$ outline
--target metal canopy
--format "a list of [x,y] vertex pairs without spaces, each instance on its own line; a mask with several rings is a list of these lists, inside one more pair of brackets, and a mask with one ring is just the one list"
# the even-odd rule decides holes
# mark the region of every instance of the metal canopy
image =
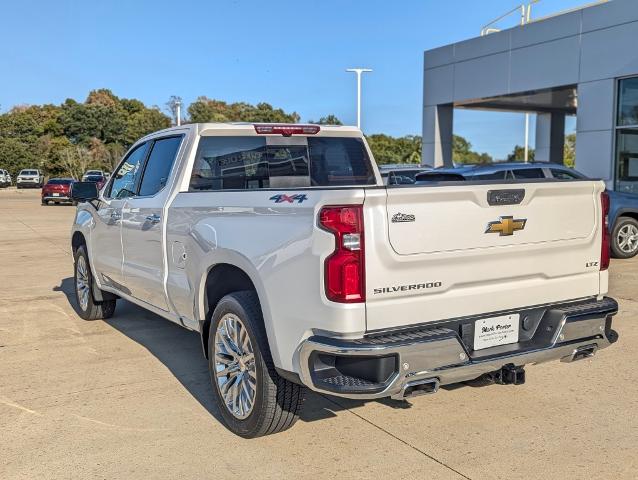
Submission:
[[575,115],[577,111],[577,89],[576,84],[549,89],[525,92],[459,102],[454,104],[455,108],[504,111],[511,112],[541,112],[553,113],[558,112],[570,115]]

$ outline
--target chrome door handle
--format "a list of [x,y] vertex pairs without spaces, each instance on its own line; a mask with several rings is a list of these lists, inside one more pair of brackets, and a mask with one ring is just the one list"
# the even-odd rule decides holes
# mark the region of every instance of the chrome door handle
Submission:
[[155,224],[160,222],[161,218],[159,215],[155,214],[145,217],[147,221],[152,223]]
[[121,219],[121,214],[119,212],[115,211],[111,213],[110,218],[113,220],[117,220]]

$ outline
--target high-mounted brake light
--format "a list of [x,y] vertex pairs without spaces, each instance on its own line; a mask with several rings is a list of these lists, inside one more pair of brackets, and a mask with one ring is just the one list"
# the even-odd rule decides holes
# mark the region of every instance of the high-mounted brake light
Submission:
[[257,134],[280,134],[283,136],[290,136],[294,134],[311,135],[317,134],[320,130],[320,126],[316,125],[291,125],[255,124],[254,127]]
[[602,237],[600,263],[600,270],[603,271],[608,269],[610,262],[610,236],[608,220],[610,205],[610,201],[608,193],[604,191],[601,194],[601,207],[602,219],[601,223],[602,227]]
[[363,217],[363,210],[362,205],[348,205],[346,206],[330,206],[322,208],[319,214],[319,223],[322,228],[332,233],[335,238],[335,250],[325,261],[324,268],[325,290],[327,298],[332,301],[342,303],[356,303],[365,301],[365,263]]

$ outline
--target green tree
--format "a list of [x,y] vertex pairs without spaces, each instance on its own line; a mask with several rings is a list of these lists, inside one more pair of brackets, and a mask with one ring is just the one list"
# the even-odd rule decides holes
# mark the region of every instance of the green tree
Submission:
[[493,162],[493,158],[487,153],[479,153],[472,150],[472,145],[468,140],[463,137],[458,135],[454,135],[452,146],[453,162],[456,164],[485,164]]
[[22,141],[18,138],[0,137],[0,159],[2,159],[3,168],[7,169],[12,175],[14,179],[21,169],[32,167],[30,168],[36,168],[40,166],[32,145]]
[[[507,160],[509,162],[516,162],[525,160],[525,150],[523,146],[517,145],[514,148],[513,152],[508,155]],[[528,161],[533,161],[535,158],[535,150],[529,147],[528,152]]]
[[79,103],[67,100],[62,107],[63,112],[61,118],[61,122],[65,136],[74,144],[85,144],[92,138],[98,138],[105,143],[124,142],[127,123],[126,111],[119,105],[109,106],[99,103]]
[[576,133],[571,133],[573,134],[566,135],[565,139],[564,150],[564,164],[569,167],[574,168],[576,161]]
[[85,166],[111,170],[124,152],[134,141],[149,133],[168,127],[171,120],[156,107],[148,108],[138,99],[121,99],[106,88],[90,91],[84,103],[69,98],[61,106],[51,105],[33,106],[23,105],[15,106],[7,113],[0,115],[0,157],[3,167],[8,169],[14,175],[23,168],[41,168],[46,175],[76,175],[78,168]]
[[319,121],[309,120],[309,123],[313,124],[326,125],[343,125],[343,124],[340,119],[338,119],[334,114],[330,114],[328,115],[320,118]]
[[295,112],[287,113],[281,108],[276,109],[271,105],[267,103],[259,103],[255,106],[242,102],[229,104],[223,101],[212,99],[202,96],[188,106],[188,112],[190,121],[195,123],[218,122],[231,122],[298,123],[300,119],[299,115]]
[[374,134],[366,137],[368,143],[378,164],[389,164],[412,163],[417,164],[421,162],[421,156],[422,146],[421,137],[412,135],[401,137],[394,137],[383,134]]
[[171,122],[169,118],[157,109],[144,107],[143,109],[129,115],[127,119],[126,129],[123,137],[125,145],[129,145],[133,143],[138,139],[150,133],[166,128],[170,127]]

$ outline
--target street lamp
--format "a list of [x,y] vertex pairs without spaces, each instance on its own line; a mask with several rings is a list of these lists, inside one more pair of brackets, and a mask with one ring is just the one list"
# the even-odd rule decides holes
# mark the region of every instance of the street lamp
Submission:
[[181,125],[181,100],[180,102],[179,100],[175,102],[176,118],[176,125],[179,126]]
[[362,73],[372,72],[372,69],[360,68],[352,68],[345,71],[352,72],[356,73],[357,77],[357,126],[360,130],[361,126],[361,77]]

